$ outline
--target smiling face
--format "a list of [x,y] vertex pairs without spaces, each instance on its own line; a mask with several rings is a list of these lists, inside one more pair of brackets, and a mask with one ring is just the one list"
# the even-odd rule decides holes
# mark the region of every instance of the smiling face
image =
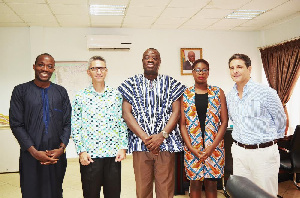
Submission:
[[193,72],[192,73],[196,84],[207,84],[207,79],[209,75],[209,68],[204,62],[200,62],[198,63],[197,63],[193,69]]
[[46,55],[40,55],[37,59],[34,65],[33,64],[33,68],[35,71],[35,82],[40,83],[50,82],[49,81],[55,69],[55,63],[54,59],[50,56]]
[[161,62],[160,55],[158,51],[154,49],[149,49],[144,52],[142,61],[143,63],[144,74],[147,75],[158,75],[158,70]]
[[244,60],[240,59],[233,59],[229,64],[230,73],[232,80],[238,84],[236,85],[244,85],[249,81],[252,67],[250,65],[247,69],[247,67]]
[[[104,82],[105,78],[107,74],[107,70],[105,62],[100,60],[93,60],[90,65],[88,70],[87,71],[88,75],[92,78],[93,85],[95,83]],[[92,71],[91,68],[97,68],[96,70]],[[100,68],[104,68],[105,69],[100,69]]]

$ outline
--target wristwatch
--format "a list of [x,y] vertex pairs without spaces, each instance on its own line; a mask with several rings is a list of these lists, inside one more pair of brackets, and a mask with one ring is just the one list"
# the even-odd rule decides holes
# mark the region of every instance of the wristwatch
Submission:
[[165,131],[163,129],[162,134],[165,139],[167,139],[169,136],[169,134]]

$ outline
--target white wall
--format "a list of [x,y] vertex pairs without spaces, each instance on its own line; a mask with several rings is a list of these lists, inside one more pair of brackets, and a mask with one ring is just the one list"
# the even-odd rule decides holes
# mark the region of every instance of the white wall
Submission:
[[0,88],[1,92],[0,101],[0,113],[8,115],[9,102],[12,90],[14,86],[23,82],[31,79],[31,75],[32,65],[30,61],[30,54],[31,48],[29,36],[29,28],[0,28]]

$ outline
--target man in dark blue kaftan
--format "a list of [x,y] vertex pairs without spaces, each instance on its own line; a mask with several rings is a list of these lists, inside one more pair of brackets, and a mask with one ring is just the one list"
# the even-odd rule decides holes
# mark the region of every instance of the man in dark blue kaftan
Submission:
[[13,91],[11,96],[9,116],[10,120],[10,126],[13,133],[20,145],[20,185],[23,198],[62,198],[62,185],[67,165],[66,155],[64,151],[69,141],[71,129],[71,108],[69,98],[66,89],[61,86],[51,83],[50,79],[54,70],[55,62],[52,56],[48,54],[42,54],[37,57],[33,68],[35,71],[35,80],[16,86]]

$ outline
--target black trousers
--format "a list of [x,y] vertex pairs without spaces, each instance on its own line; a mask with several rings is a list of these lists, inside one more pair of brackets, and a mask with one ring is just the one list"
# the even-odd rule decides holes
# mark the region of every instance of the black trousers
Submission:
[[103,186],[103,193],[105,198],[120,198],[121,188],[121,162],[115,162],[115,157],[108,157],[106,158],[93,158],[93,162],[86,166],[80,165],[81,178],[83,193],[84,198],[99,198],[100,196],[101,186]]

